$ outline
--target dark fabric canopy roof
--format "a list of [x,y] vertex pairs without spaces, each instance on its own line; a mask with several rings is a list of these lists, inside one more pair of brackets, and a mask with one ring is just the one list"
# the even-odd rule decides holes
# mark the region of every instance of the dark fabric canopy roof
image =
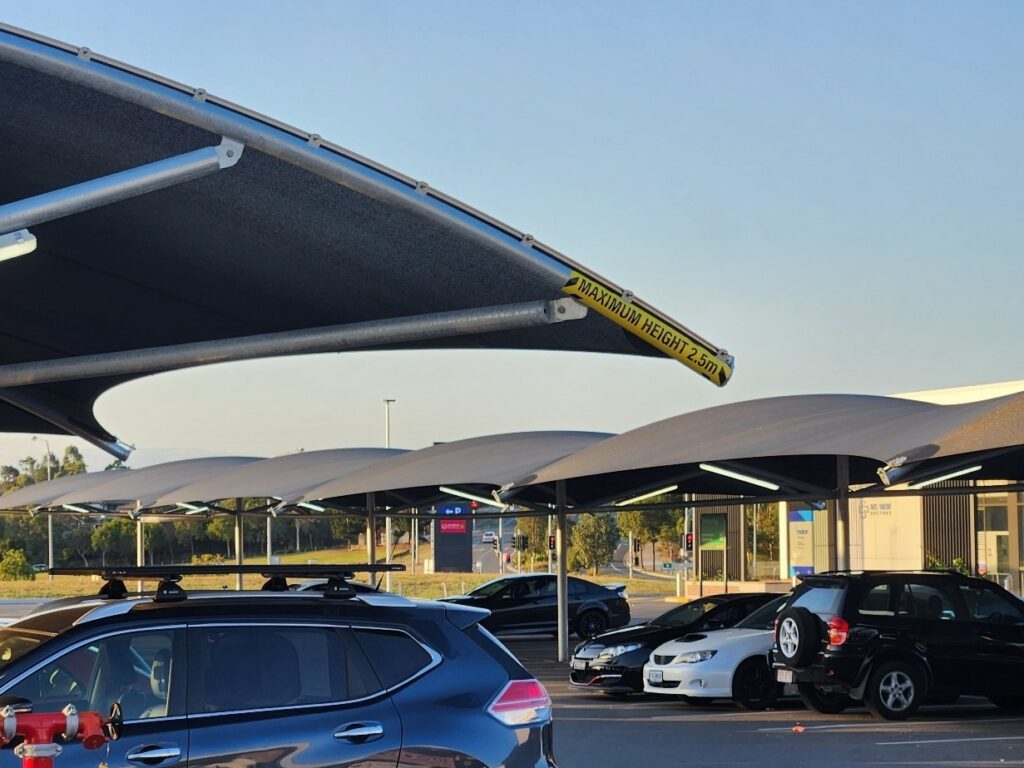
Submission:
[[[0,365],[357,322],[558,297],[573,262],[521,233],[400,174],[305,133],[193,89],[70,46],[0,25],[0,205],[219,143],[223,135],[246,143],[238,165],[193,181],[32,227],[38,251],[0,263],[0,279],[5,289]],[[536,329],[469,335],[396,346],[426,346],[574,350],[651,355],[654,349],[593,312],[585,319]],[[93,417],[93,403],[101,393],[129,377],[109,377],[25,387],[31,397],[105,440],[113,439]],[[52,425],[14,406],[0,402],[0,431],[54,432]]]

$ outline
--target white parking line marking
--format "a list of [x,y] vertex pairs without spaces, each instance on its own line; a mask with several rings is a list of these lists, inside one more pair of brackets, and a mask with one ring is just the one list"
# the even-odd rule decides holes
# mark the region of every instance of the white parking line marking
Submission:
[[973,742],[1014,740],[1024,740],[1024,736],[1007,736],[1003,737],[984,737],[940,739],[890,742],[876,742],[876,745],[881,746],[906,745],[935,744],[948,743]]

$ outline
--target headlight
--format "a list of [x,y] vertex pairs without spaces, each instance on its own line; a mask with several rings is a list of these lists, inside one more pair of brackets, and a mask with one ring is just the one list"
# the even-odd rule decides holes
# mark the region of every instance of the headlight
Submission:
[[680,654],[673,659],[672,663],[699,663],[711,659],[717,652],[717,650],[702,650],[700,651],[694,651]]
[[607,647],[600,652],[599,657],[602,658],[614,658],[627,653],[643,648],[643,644],[639,643],[635,643],[631,644],[625,644],[611,647]]

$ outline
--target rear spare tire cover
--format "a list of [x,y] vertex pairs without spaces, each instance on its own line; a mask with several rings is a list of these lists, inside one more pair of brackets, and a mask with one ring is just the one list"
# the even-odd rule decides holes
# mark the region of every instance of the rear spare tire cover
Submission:
[[781,612],[778,617],[775,638],[780,660],[789,666],[798,667],[806,666],[814,657],[819,647],[820,641],[819,618],[804,607],[790,607]]

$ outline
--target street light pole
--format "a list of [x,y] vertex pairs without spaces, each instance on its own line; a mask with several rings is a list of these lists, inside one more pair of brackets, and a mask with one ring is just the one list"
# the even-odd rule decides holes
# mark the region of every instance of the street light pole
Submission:
[[[48,569],[52,570],[54,566],[53,526],[53,520],[52,513],[47,513],[47,519],[48,541]],[[44,438],[40,438],[37,436],[32,436],[33,441],[41,440],[46,445],[46,459],[47,481],[51,481],[51,463],[50,459],[51,455],[50,447],[48,441]],[[54,578],[51,573],[49,579],[51,582]]]
[[[385,561],[389,565],[392,561],[393,538],[392,525],[392,518],[389,516],[385,516],[385,552],[386,556]],[[385,408],[385,448],[390,448],[390,405],[396,401],[393,399],[384,399],[383,401]],[[390,592],[392,590],[391,575],[391,571],[385,572],[385,589]]]

